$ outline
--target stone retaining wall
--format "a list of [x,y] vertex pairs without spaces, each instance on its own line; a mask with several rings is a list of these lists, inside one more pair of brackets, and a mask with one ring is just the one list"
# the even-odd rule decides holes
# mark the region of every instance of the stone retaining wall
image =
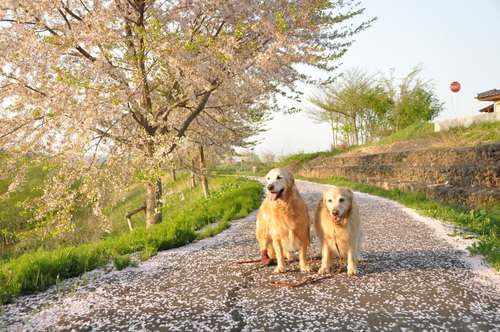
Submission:
[[330,157],[320,157],[304,165],[297,173],[305,176],[322,178],[332,176],[383,187],[387,189],[398,188],[405,190],[424,192],[430,196],[470,206],[479,206],[500,200],[500,143],[463,148],[444,148],[375,154],[370,155],[347,157],[338,156]]

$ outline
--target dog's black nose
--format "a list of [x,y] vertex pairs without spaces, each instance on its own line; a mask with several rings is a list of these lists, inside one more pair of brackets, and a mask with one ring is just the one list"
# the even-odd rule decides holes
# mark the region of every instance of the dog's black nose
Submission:
[[268,190],[272,191],[274,189],[274,185],[273,184],[269,184],[267,187]]
[[335,216],[338,216],[339,215],[339,211],[335,209],[336,210],[332,210],[332,214]]

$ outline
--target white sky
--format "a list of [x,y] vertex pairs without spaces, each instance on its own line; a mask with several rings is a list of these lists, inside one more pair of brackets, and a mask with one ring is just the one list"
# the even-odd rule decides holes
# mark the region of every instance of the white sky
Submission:
[[[458,80],[461,84],[461,90],[456,95],[456,117],[462,117],[479,114],[478,110],[488,105],[488,102],[482,102],[475,99],[478,93],[493,89],[500,89],[500,0],[363,0],[361,7],[366,8],[364,18],[378,17],[371,27],[357,35],[354,43],[341,61],[341,69],[359,67],[372,74],[379,72],[388,74],[390,69],[394,67],[396,77],[406,76],[410,70],[419,64],[423,67],[420,77],[433,83],[435,92],[439,100],[445,103],[443,111],[436,120],[451,119],[455,117],[453,106],[453,94],[450,90],[450,83]],[[255,149],[255,153],[270,152],[279,155],[303,152],[307,153],[328,150],[331,142],[331,133],[327,125],[313,123],[303,113],[289,115],[277,114],[267,125],[268,131],[257,137],[260,142]],[[310,91],[304,90],[305,94],[309,95]]]

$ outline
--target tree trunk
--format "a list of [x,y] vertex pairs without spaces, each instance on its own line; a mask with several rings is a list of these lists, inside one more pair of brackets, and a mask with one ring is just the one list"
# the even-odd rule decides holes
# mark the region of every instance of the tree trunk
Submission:
[[155,223],[161,223],[162,221],[162,205],[161,201],[162,197],[162,182],[161,178],[158,178],[156,182],[156,203],[157,209],[156,207]]
[[146,227],[150,227],[155,224],[162,222],[161,202],[162,190],[162,185],[160,177],[155,183],[151,183],[147,185],[146,211]]
[[359,145],[358,136],[358,129],[356,121],[356,117],[354,117],[352,118],[353,134],[353,143],[356,147],[357,146]]
[[171,170],[172,177],[172,181],[175,182],[176,180],[176,171],[175,167],[172,167]]
[[194,171],[195,167],[195,161],[193,158],[191,168],[192,170],[189,177],[189,186],[190,190],[194,189],[195,185],[196,185],[195,180],[195,175]]
[[336,148],[338,144],[337,143],[337,136],[336,129],[336,125],[333,121],[330,123],[330,127],[332,131],[332,149]]
[[153,182],[147,185],[146,210],[146,227],[150,227],[155,224],[156,220],[155,216],[156,214],[157,203],[156,198],[156,186]]
[[200,160],[200,167],[201,173],[200,177],[204,194],[205,198],[209,198],[210,194],[207,177],[206,174],[206,170],[204,154],[203,146],[201,145],[199,146]]

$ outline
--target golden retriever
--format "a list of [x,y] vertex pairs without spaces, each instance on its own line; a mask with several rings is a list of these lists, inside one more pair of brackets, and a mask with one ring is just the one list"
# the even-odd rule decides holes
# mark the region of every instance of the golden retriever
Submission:
[[329,272],[332,264],[333,259],[332,254],[338,256],[337,249],[335,243],[337,244],[342,257],[347,259],[347,274],[352,275],[357,274],[357,264],[359,259],[364,237],[364,228],[359,216],[359,209],[354,198],[354,194],[351,189],[338,187],[332,187],[324,190],[321,201],[318,204],[315,219],[315,227],[320,243],[322,259],[320,268],[318,273],[324,274]]
[[276,274],[286,272],[285,259],[293,259],[293,255],[289,252],[290,250],[299,249],[299,264],[301,272],[310,272],[310,268],[307,264],[306,259],[306,254],[310,239],[309,228],[310,220],[306,204],[295,185],[295,181],[293,175],[285,169],[276,168],[271,170],[266,176],[266,197],[260,207],[256,224],[256,238],[259,244],[260,250],[263,257],[263,262],[267,262],[269,258],[277,260]]

